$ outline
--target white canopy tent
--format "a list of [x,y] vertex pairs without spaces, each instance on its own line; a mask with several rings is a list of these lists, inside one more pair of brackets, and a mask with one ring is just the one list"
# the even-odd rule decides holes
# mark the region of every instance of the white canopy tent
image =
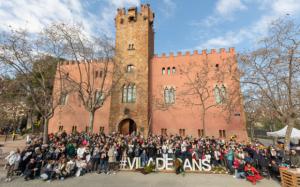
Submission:
[[[280,138],[281,137],[285,137],[287,128],[287,126],[285,126],[285,127],[277,131],[271,132],[267,132],[267,136],[276,137]],[[291,139],[295,140],[299,140],[300,138],[300,130],[299,130],[295,128],[293,128],[291,135]]]

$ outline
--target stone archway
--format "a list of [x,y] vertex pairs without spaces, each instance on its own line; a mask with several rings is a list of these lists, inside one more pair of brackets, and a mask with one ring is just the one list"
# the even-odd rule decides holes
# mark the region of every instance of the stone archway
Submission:
[[127,135],[132,133],[133,132],[137,130],[136,124],[132,119],[128,118],[127,119],[123,119],[119,124],[119,133],[124,134],[122,135]]

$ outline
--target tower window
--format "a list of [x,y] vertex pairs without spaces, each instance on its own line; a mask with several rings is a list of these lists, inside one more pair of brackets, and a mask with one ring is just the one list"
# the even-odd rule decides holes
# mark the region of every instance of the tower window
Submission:
[[131,65],[127,65],[127,73],[133,72],[134,68],[134,65],[130,64]]
[[169,75],[171,74],[171,70],[169,66],[167,69],[168,76]]
[[129,44],[128,49],[129,50],[135,50],[134,44]]
[[129,16],[128,20],[129,18],[129,22],[136,20],[135,19],[135,17],[133,16]]
[[136,100],[136,85],[134,84],[130,84],[128,85],[124,85],[123,88],[122,99],[123,103],[134,103]]
[[165,75],[165,68],[162,68],[162,75]]

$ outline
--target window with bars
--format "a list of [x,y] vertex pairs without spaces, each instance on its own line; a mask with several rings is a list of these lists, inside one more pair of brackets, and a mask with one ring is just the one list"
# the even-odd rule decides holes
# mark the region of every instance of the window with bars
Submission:
[[127,84],[129,85],[124,85],[123,88],[122,99],[123,103],[134,103],[136,100],[136,85],[134,84]]
[[198,129],[198,137],[203,137],[204,135],[204,129]]
[[100,133],[104,133],[104,126],[100,126],[99,131]]
[[99,78],[97,77],[102,78],[103,74],[103,71],[99,70],[100,71],[95,71],[95,78]]
[[219,137],[222,138],[226,138],[226,131],[224,130],[219,130]]
[[185,136],[185,129],[179,129],[179,135],[183,137]]
[[72,126],[72,133],[76,133],[77,131],[77,126]]
[[161,135],[167,135],[167,129],[166,128],[162,128],[161,131]]
[[63,131],[63,126],[61,125],[60,124],[59,129],[60,132]]

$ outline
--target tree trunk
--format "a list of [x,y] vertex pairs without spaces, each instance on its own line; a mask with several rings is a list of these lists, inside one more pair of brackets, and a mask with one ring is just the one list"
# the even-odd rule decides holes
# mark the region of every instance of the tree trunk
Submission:
[[251,122],[250,127],[250,137],[252,141],[254,138],[254,124],[255,123]]
[[151,132],[152,125],[151,127],[152,123],[152,113],[151,113],[149,118],[148,125],[148,131],[147,136],[149,136],[149,135],[152,131]]
[[[271,132],[274,132],[275,130],[275,125],[273,122],[270,126],[271,128]],[[273,144],[276,145],[278,139],[276,138],[278,137],[274,137],[273,140]]]
[[206,134],[206,129],[205,124],[206,126],[205,121],[205,116],[206,114],[204,110],[202,113],[202,121],[203,135],[205,138]]
[[90,111],[89,114],[89,132],[92,133],[93,133],[93,129],[94,121],[95,111]]
[[49,119],[48,118],[44,118],[44,124],[43,129],[44,127],[43,132],[43,144],[47,144],[48,142],[48,125]]
[[289,120],[288,121],[288,126],[286,132],[284,143],[284,148],[285,150],[289,150],[290,142],[291,138],[292,130],[293,129],[295,120],[293,118]]

